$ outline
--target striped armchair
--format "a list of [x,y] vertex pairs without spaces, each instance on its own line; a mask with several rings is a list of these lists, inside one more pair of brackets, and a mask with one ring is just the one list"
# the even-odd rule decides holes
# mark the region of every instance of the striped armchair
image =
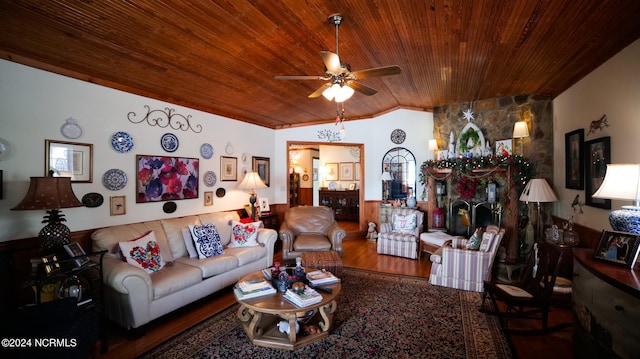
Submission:
[[484,280],[490,280],[494,260],[505,230],[493,225],[487,227],[483,236],[483,243],[480,250],[470,250],[466,249],[468,239],[454,239],[445,243],[442,248],[438,249],[430,258],[432,265],[430,275],[430,283],[434,285],[442,286],[471,291],[484,292]]
[[404,257],[414,259],[418,259],[419,240],[419,236],[423,229],[423,219],[424,215],[422,211],[406,208],[395,208],[390,215],[391,223],[381,223],[377,241],[377,253]]

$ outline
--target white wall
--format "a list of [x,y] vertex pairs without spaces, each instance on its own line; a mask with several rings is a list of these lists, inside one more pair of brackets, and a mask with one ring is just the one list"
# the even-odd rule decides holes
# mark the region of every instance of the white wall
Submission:
[[[6,61],[0,59],[0,137],[11,144],[12,152],[8,159],[0,161],[0,168],[3,172],[4,197],[0,202],[0,241],[36,236],[42,226],[41,221],[45,211],[9,211],[25,196],[29,183],[29,176],[44,176],[44,140],[49,139],[93,144],[93,183],[74,183],[73,189],[79,199],[88,192],[98,192],[104,196],[105,204],[96,208],[79,208],[65,209],[67,224],[72,231],[116,224],[239,208],[248,202],[248,194],[234,188],[240,182],[220,182],[220,155],[225,155],[225,146],[230,142],[234,148],[233,156],[238,157],[239,178],[243,167],[251,168],[251,162],[242,165],[240,158],[243,153],[274,158],[274,130],[154,100],[54,74]],[[171,155],[200,158],[199,199],[176,201],[177,211],[172,214],[165,214],[162,209],[164,202],[135,204],[135,154],[160,155],[169,154],[160,147],[160,136],[170,131],[179,137],[179,149]],[[176,113],[192,116],[191,123],[203,125],[202,133],[187,132],[130,123],[126,115],[132,111],[141,116],[146,115],[145,104],[154,109],[174,108]],[[110,191],[101,184],[102,175],[111,168],[119,168],[127,174],[128,182],[124,190]],[[118,153],[111,148],[110,139],[116,131],[126,131],[134,137],[135,147],[128,153]],[[83,136],[71,141],[62,136],[60,129],[68,117],[76,119],[83,130]],[[126,195],[127,215],[109,216],[109,196]],[[225,188],[227,195],[222,198],[214,197],[214,205],[208,208],[203,205],[204,191],[214,191],[220,187]],[[201,176],[210,169],[218,175],[218,183],[213,187],[205,187]],[[199,148],[206,141],[214,146],[214,157],[207,160],[200,157]],[[273,198],[273,184],[271,188],[260,190],[260,195]],[[282,183],[283,170],[274,183]]]
[[[581,128],[585,130],[585,141],[596,139],[605,136],[611,136],[611,163],[640,163],[640,142],[638,138],[640,131],[640,40],[637,40],[553,100],[554,118],[554,187],[560,199],[554,206],[554,214],[567,219],[573,212],[570,204],[578,193],[583,202],[585,198],[585,191],[565,189],[565,143],[564,134]],[[597,230],[611,229],[607,219],[610,211],[593,207],[583,206],[584,214],[576,213],[576,222]],[[607,115],[609,126],[588,135],[590,122],[597,120],[603,115]],[[631,202],[612,200],[612,209],[617,209],[624,205],[630,205]]]

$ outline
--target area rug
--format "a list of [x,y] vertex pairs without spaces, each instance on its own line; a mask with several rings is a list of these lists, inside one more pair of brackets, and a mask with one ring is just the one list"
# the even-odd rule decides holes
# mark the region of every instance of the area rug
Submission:
[[238,308],[236,304],[175,337],[145,354],[143,358],[400,358],[509,358],[513,357],[508,341],[495,317],[480,313],[481,294],[434,286],[424,278],[402,276],[349,268],[345,268],[342,280],[342,290],[337,300],[338,308],[334,316],[334,325],[327,338],[294,351],[266,348],[252,345],[242,329],[236,314]]

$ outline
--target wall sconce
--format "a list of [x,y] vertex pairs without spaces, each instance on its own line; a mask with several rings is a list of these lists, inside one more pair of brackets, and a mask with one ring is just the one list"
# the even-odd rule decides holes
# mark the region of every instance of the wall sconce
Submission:
[[434,153],[434,160],[437,160],[438,144],[436,139],[430,139],[428,142],[428,149],[433,151]]
[[519,121],[514,124],[513,136],[514,140],[519,138],[520,140],[521,153],[520,154],[524,156],[523,143],[524,140],[522,138],[528,137],[529,135],[528,127],[526,122],[524,121]]

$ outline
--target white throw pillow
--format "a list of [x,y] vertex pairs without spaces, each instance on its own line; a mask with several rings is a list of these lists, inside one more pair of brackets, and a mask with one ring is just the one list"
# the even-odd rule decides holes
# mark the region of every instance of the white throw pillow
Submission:
[[203,259],[222,254],[224,253],[224,251],[219,234],[214,224],[206,224],[202,225],[188,225],[193,238],[195,247],[198,253],[198,258]]
[[152,273],[159,270],[164,266],[164,262],[161,257],[160,248],[156,240],[155,233],[151,231],[140,237],[127,242],[119,242],[118,244],[122,257],[127,263],[137,267],[143,269],[149,273]]
[[244,224],[240,222],[232,221],[231,232],[231,240],[228,246],[230,248],[247,247],[258,246],[259,244],[257,241],[258,228],[259,228],[262,222],[253,222]]
[[194,244],[190,229],[188,228],[183,228],[182,230],[182,234],[185,245],[190,258],[198,258],[199,256]]
[[415,212],[410,214],[404,215],[399,214],[395,214],[393,218],[393,228],[395,232],[405,233],[409,234],[413,234],[415,229],[417,225],[417,218]]

